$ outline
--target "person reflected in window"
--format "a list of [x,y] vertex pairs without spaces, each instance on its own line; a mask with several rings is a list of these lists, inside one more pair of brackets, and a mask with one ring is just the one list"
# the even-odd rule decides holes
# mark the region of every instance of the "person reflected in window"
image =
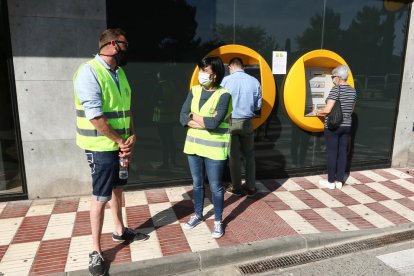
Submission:
[[155,95],[155,104],[153,112],[153,121],[157,127],[161,143],[162,158],[162,162],[158,169],[168,170],[176,165],[176,154],[174,132],[174,127],[177,122],[175,115],[177,111],[175,103],[175,87],[174,83],[170,77],[170,69],[167,65],[160,68],[157,74],[157,84],[154,95]]
[[199,84],[192,87],[182,107],[180,115],[180,122],[183,126],[188,127],[187,134],[184,146],[184,151],[187,155],[193,183],[194,209],[195,213],[184,225],[184,229],[191,229],[203,222],[204,184],[205,175],[207,175],[208,181],[212,195],[215,216],[214,227],[212,234],[212,238],[220,238],[224,233],[224,229],[222,223],[222,218],[224,198],[222,180],[225,163],[228,156],[228,150],[230,138],[229,127],[229,121],[231,110],[231,96],[229,92],[220,85],[225,73],[224,65],[220,57],[216,56],[207,56],[198,61],[198,67],[199,71],[198,78]]
[[[348,146],[351,132],[352,120],[352,115],[356,101],[356,90],[347,83],[349,72],[348,66],[340,65],[332,70],[332,81],[334,85],[329,94],[326,100],[326,105],[324,109],[315,111],[317,116],[325,116],[324,130],[324,134],[326,142],[328,180],[322,179],[318,182],[321,186],[331,189],[341,189],[346,180],[345,177],[345,173],[347,165],[348,151]],[[335,103],[339,98],[342,110],[343,120],[339,127],[332,129],[328,128],[326,116],[330,113]]]
[[246,177],[245,184],[245,189],[248,197],[255,197],[257,190],[255,183],[255,173],[254,132],[252,118],[260,111],[262,102],[262,92],[260,83],[256,78],[244,72],[244,66],[241,58],[235,57],[230,60],[228,66],[230,75],[225,76],[221,84],[224,88],[228,89],[232,96],[232,100],[233,110],[231,116],[231,123],[230,130],[231,136],[229,158],[229,163],[231,180],[231,184],[225,191],[238,196],[243,196],[242,188],[241,159],[245,160],[245,173]]

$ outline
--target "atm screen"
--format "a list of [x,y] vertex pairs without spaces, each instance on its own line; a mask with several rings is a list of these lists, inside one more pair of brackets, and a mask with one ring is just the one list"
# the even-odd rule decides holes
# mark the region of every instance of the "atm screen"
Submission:
[[314,67],[306,67],[306,100],[304,114],[306,116],[315,116],[312,111],[316,109],[321,109],[325,107],[325,100],[329,94],[332,87],[331,72],[332,68]]

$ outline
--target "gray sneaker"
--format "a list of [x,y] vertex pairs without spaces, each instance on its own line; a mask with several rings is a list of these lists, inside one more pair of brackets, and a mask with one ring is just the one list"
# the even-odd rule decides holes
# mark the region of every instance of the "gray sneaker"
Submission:
[[99,252],[95,251],[94,251],[89,254],[89,272],[94,276],[99,276],[104,275],[105,271],[105,265],[104,260],[102,256]]
[[185,223],[183,227],[185,228],[183,229],[191,229],[193,228],[202,222],[203,222],[203,218],[198,216],[199,215],[195,215],[191,216],[189,220]]
[[224,231],[222,223],[219,221],[214,221],[214,229],[212,233],[212,237],[217,239],[218,238],[222,237],[224,233]]

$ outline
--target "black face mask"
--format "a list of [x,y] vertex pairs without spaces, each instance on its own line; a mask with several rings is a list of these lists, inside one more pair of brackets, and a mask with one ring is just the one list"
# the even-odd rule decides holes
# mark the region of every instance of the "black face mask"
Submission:
[[123,50],[118,46],[119,48],[118,53],[117,53],[112,57],[114,57],[117,64],[117,66],[122,66],[120,67],[127,65],[128,61],[128,52],[127,50]]
[[[114,58],[117,65],[118,66],[125,66],[128,62],[128,50],[122,50],[117,41],[115,41],[115,43],[117,47],[117,53],[113,55],[107,55],[99,53],[101,55],[106,56],[110,56]],[[106,43],[100,47],[100,51],[103,47],[113,42],[108,42]],[[126,47],[128,44],[125,42],[122,43],[126,43]],[[121,42],[120,40],[119,42]]]

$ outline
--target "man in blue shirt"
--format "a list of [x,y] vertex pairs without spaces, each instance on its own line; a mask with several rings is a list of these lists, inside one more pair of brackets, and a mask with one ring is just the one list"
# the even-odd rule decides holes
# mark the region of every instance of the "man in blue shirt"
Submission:
[[245,165],[246,186],[247,196],[252,197],[256,196],[257,190],[255,183],[255,166],[254,143],[254,132],[253,125],[251,120],[261,108],[262,100],[262,96],[261,85],[257,79],[244,72],[244,66],[241,58],[237,57],[231,59],[228,66],[230,75],[226,76],[220,84],[231,93],[233,109],[231,116],[231,124],[230,128],[231,138],[229,156],[229,161],[230,173],[232,185],[226,189],[226,192],[239,196],[243,195],[241,188],[241,157],[244,157]]

